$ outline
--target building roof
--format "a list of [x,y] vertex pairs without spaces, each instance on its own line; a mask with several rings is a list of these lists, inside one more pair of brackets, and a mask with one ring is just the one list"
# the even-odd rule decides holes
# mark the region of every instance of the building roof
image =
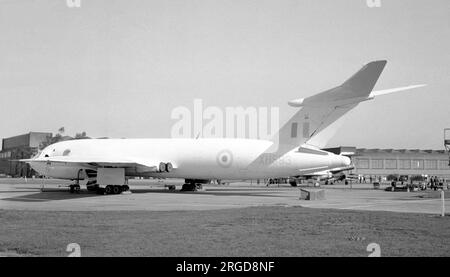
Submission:
[[52,133],[42,132],[30,132],[28,133],[11,137],[2,139],[2,151],[21,147],[38,147],[41,142],[45,140],[49,137],[52,137]]
[[429,149],[425,150],[419,149],[380,149],[376,148],[372,149],[361,148],[357,148],[355,152],[362,153],[381,153],[385,152],[392,153],[402,153],[400,154],[409,153],[413,153],[432,154],[444,154],[447,152],[444,150],[433,150]]
[[369,148],[359,148],[347,146],[342,146],[338,147],[330,148],[323,149],[323,150],[337,154],[347,155],[349,156],[367,153],[378,153],[383,154],[381,153],[398,154],[444,154],[447,152],[444,150],[420,149],[391,149]]

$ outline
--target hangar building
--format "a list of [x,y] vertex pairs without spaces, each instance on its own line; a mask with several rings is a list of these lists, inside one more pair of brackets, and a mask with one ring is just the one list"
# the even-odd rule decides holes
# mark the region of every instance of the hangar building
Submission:
[[409,149],[371,149],[351,147],[339,147],[335,148],[326,149],[327,151],[350,156],[356,168],[351,173],[364,176],[376,176],[385,177],[391,174],[406,175],[410,176],[417,175],[421,175],[436,176],[440,178],[450,179],[449,154],[444,150],[431,150]]
[[0,152],[0,174],[3,174],[11,176],[20,177],[26,176],[29,177],[34,174],[33,170],[27,165],[23,163],[10,160],[17,159],[23,159],[30,158],[36,154],[37,154],[39,147],[41,143],[46,141],[52,137],[52,133],[34,132],[29,133],[25,134],[3,139],[2,142],[2,148]]

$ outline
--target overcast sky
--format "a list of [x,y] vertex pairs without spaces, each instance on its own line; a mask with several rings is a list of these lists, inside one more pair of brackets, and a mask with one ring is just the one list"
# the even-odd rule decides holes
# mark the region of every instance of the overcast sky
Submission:
[[345,123],[328,146],[344,145],[373,148],[406,148],[443,149],[443,128],[450,127],[450,0],[381,0],[380,8],[369,8],[364,0],[265,1],[261,0],[173,0],[169,1],[81,0],[81,8],[69,8],[64,0],[0,0],[0,137],[7,137],[33,131],[55,132],[64,125],[68,135],[83,131],[93,137],[169,137],[174,120],[170,118],[172,109],[181,105],[192,109],[194,98],[202,99],[205,106],[231,106],[280,107],[281,120],[285,121],[296,109],[287,106],[287,100],[309,96],[340,84],[369,61],[387,58],[388,64],[375,88],[380,89],[426,83],[427,87],[384,97],[364,103],[347,115]]

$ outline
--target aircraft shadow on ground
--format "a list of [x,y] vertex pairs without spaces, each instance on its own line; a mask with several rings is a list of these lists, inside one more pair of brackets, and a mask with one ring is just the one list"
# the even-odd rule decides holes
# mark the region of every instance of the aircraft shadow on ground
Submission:
[[202,195],[225,196],[246,196],[269,197],[281,197],[273,194],[275,192],[261,189],[245,189],[247,190],[239,189],[208,189],[207,187],[206,191],[200,191],[196,192],[188,191],[181,191],[179,190],[171,191],[163,189],[146,189],[132,190],[132,194],[155,193],[159,194],[164,193],[170,194],[187,195]]
[[18,192],[23,193],[29,193],[36,192],[36,190],[21,190],[19,191],[0,191],[0,194],[11,193],[15,193],[17,194]]
[[[82,198],[100,196],[92,192],[82,191],[79,193],[69,193],[68,190],[61,189],[55,190],[50,190],[31,194],[2,199],[2,201],[30,202],[43,202],[57,200],[65,200]],[[19,191],[22,192],[24,191]],[[32,191],[35,192],[37,191]]]
[[[92,197],[104,197],[117,196],[115,195],[99,195],[94,192],[83,190],[78,193],[69,193],[68,189],[49,189],[38,192],[36,190],[30,191],[3,191],[0,193],[35,192],[37,193],[1,199],[4,201],[27,202],[43,202],[61,200],[65,200],[78,199]],[[281,197],[278,195],[274,195],[272,191],[265,189],[249,189],[245,190],[239,189],[208,189],[205,191],[194,192],[175,190],[177,191],[170,191],[166,189],[142,189],[132,190],[132,194],[163,194],[192,195],[201,195],[224,196],[244,196],[267,197]]]

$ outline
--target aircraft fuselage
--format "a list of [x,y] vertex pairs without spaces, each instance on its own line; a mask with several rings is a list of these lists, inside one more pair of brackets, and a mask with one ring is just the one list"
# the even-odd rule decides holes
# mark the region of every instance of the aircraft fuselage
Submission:
[[126,168],[126,175],[166,178],[205,179],[221,179],[234,180],[272,178],[292,176],[349,165],[351,161],[346,157],[319,150],[313,150],[303,151],[296,148],[285,153],[267,151],[272,145],[272,141],[243,139],[87,139],[83,140],[73,140],[56,143],[45,148],[34,161],[29,162],[33,169],[41,174],[52,178],[71,179],[78,179],[80,169],[89,169],[96,170],[99,166],[95,164],[55,162],[42,163],[50,157],[69,157],[74,160],[78,157],[85,159],[101,157],[106,160],[114,160],[118,158],[139,161],[152,161],[156,164],[161,162],[174,164],[174,169],[169,172],[152,172],[137,168]]

